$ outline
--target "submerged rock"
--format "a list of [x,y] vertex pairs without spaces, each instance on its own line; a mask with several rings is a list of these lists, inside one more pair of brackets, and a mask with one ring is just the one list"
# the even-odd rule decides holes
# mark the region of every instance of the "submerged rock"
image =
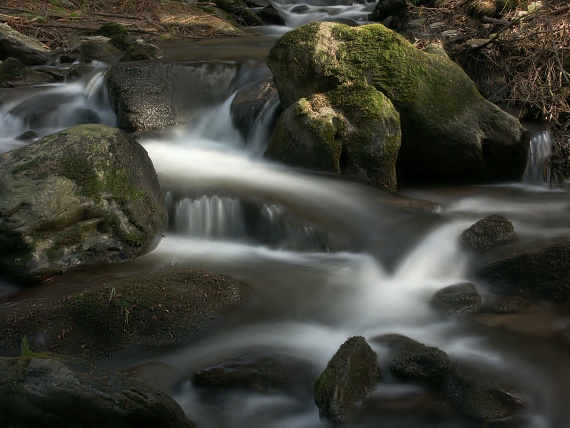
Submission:
[[564,237],[545,244],[539,244],[527,250],[506,255],[478,269],[475,274],[486,282],[492,291],[501,294],[519,295],[524,297],[560,301],[570,301],[570,238]]
[[31,354],[13,358],[0,358],[0,426],[10,428],[39,426],[48,428],[65,427],[107,427],[142,428],[146,427],[191,428],[197,426],[186,417],[181,407],[171,398],[165,394],[121,375],[94,365],[84,360],[45,354]]
[[273,391],[310,390],[308,381],[312,376],[314,371],[311,362],[283,354],[262,352],[253,352],[240,355],[236,358],[211,366],[203,368],[195,373],[192,379],[193,385],[201,387],[230,388],[240,388],[263,392]]
[[47,61],[50,51],[41,45],[38,41],[15,30],[6,24],[0,22],[0,60],[4,60],[10,57],[15,58],[27,65],[42,65]]
[[496,214],[492,214],[477,222],[463,232],[460,237],[460,241],[465,248],[477,252],[484,252],[501,245],[516,239],[516,234],[512,224],[506,217]]
[[481,308],[482,300],[481,296],[478,292],[474,284],[470,283],[461,283],[448,286],[436,292],[431,300],[430,304],[451,314],[456,314],[470,312],[476,312]]
[[80,125],[45,137],[33,144],[1,154],[0,159],[0,262],[3,275],[15,277],[25,281],[40,281],[82,266],[125,261],[149,251],[158,244],[167,226],[167,215],[162,194],[152,163],[144,148],[122,131],[102,125]]
[[339,349],[332,358],[325,369],[316,380],[314,386],[315,401],[319,409],[320,417],[333,422],[342,422],[358,403],[374,390],[380,378],[380,372],[376,353],[371,348],[364,338],[359,335],[348,339]]
[[401,137],[399,115],[388,98],[371,86],[353,84],[340,86],[328,92],[299,99],[284,112],[279,119],[264,156],[295,166],[338,173],[362,178],[384,188],[392,190],[396,188],[396,163]]
[[283,107],[287,108],[299,100],[317,94],[324,94],[342,85],[366,83],[388,97],[400,115],[402,134],[402,144],[398,154],[398,180],[420,180],[459,181],[517,179],[521,175],[527,156],[528,140],[518,120],[484,99],[470,79],[459,66],[443,55],[422,52],[396,33],[379,24],[355,27],[325,22],[315,22],[290,31],[275,43],[266,61],[273,73]]
[[[237,281],[224,275],[186,269],[167,271],[163,269],[158,273],[149,273],[100,281],[84,291],[77,291],[61,296],[54,292],[40,298],[33,295],[26,301],[14,301],[9,305],[0,305],[0,355],[13,356],[18,354],[21,337],[27,336],[34,350],[54,352],[91,359],[104,357],[123,351],[174,344],[189,339],[223,314],[243,303],[245,294]],[[49,287],[55,287],[59,285],[56,279]],[[62,289],[70,288],[64,282]]]

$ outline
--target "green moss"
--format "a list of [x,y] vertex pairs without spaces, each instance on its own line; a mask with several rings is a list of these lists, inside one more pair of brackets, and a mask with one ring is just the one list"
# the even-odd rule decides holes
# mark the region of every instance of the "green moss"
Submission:
[[24,357],[29,357],[33,356],[33,353],[30,347],[29,342],[27,336],[23,336],[21,343],[21,356]]
[[106,37],[111,38],[115,36],[126,36],[128,33],[127,29],[122,25],[118,23],[114,22],[108,22],[103,24],[96,30],[94,34],[99,35]]
[[43,163],[44,159],[40,157],[38,157],[28,161],[22,162],[17,164],[11,171],[12,174],[17,174],[21,172],[32,170],[35,170]]
[[89,198],[96,199],[101,196],[102,188],[102,184],[91,162],[84,157],[74,154],[70,154],[61,161],[61,171],[62,175],[74,181],[80,187],[81,194]]
[[12,57],[9,57],[0,64],[0,83],[3,83],[11,81],[19,80],[25,77],[26,71],[25,65],[18,60]]

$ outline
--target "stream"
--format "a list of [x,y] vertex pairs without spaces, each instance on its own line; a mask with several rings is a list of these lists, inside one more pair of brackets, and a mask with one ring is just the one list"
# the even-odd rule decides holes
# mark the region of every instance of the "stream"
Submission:
[[[565,189],[548,189],[544,184],[541,157],[548,156],[549,135],[537,133],[524,183],[505,183],[483,186],[405,188],[394,194],[345,178],[295,169],[265,160],[262,156],[271,132],[269,116],[279,105],[271,104],[245,140],[232,125],[230,106],[236,89],[270,73],[263,60],[275,38],[285,29],[268,26],[260,36],[161,46],[166,60],[193,61],[227,61],[241,65],[223,104],[202,107],[196,120],[165,135],[139,139],[152,159],[165,193],[170,216],[170,230],[152,253],[118,267],[137,271],[174,266],[198,268],[231,275],[251,287],[251,301],[215,323],[187,344],[112,358],[102,362],[109,367],[124,368],[149,362],[163,362],[188,375],[202,368],[250,352],[278,352],[310,361],[319,373],[339,347],[349,336],[362,335],[368,340],[383,334],[398,333],[446,351],[452,359],[470,362],[498,373],[513,382],[529,403],[524,428],[570,427],[566,400],[570,395],[570,344],[564,344],[559,334],[570,322],[568,305],[538,304],[525,313],[508,315],[464,316],[443,316],[428,304],[434,293],[445,286],[468,281],[469,257],[459,245],[458,235],[476,221],[495,212],[511,220],[521,243],[570,235],[570,200]],[[105,64],[94,64],[93,72],[78,82],[15,90],[0,103],[0,153],[25,144],[15,137],[32,127],[39,137],[94,118],[100,123],[116,126],[105,85]],[[178,383],[173,396],[200,427],[314,428],[330,426],[320,418],[310,393],[225,391],[209,396],[193,386],[189,380]],[[346,427],[470,427],[479,425],[467,420],[433,421],[420,414],[374,410],[374,403]],[[324,7],[316,0],[308,3],[302,14],[291,11],[297,3],[276,3],[292,28],[318,18],[362,21],[374,4]],[[422,396],[424,389],[386,379],[374,392],[372,402],[397,403]],[[0,294],[10,295],[16,288],[0,282]],[[485,284],[476,284],[485,299]]]

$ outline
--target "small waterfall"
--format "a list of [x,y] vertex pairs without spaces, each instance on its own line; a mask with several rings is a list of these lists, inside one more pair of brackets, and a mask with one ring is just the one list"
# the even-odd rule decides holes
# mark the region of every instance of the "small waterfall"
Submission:
[[174,225],[175,231],[197,238],[220,239],[237,239],[242,238],[245,234],[245,223],[241,205],[239,199],[230,197],[221,197],[216,195],[214,196],[205,196],[195,199],[184,198],[176,203],[174,209]]
[[549,186],[550,184],[551,174],[549,160],[552,150],[553,141],[549,131],[543,131],[532,138],[529,145],[529,148],[527,164],[522,178],[522,182],[528,184],[540,186]]

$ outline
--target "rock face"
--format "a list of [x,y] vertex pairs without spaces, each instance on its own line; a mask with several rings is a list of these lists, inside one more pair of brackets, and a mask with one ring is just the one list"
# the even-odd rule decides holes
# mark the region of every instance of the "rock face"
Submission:
[[440,290],[435,293],[430,303],[434,306],[443,310],[451,314],[455,314],[478,311],[481,307],[482,299],[474,284],[470,283],[462,283],[451,285]]
[[122,62],[114,66],[107,72],[107,81],[119,127],[128,132],[140,133],[188,123],[192,118],[193,113],[205,107],[212,106],[226,99],[229,94],[233,80],[237,75],[238,65],[231,63],[198,62],[194,63],[175,63],[152,61]]
[[97,427],[150,427],[191,428],[196,426],[192,421],[188,420],[180,406],[167,395],[117,374],[96,366],[84,360],[46,355],[36,355],[32,354],[14,358],[0,358],[0,425],[7,428],[39,426],[50,428],[66,426]]
[[0,61],[10,57],[15,58],[27,65],[42,65],[47,61],[50,51],[42,46],[38,41],[18,32],[5,24],[0,23]]
[[167,215],[163,198],[154,168],[145,150],[122,131],[102,125],[80,125],[45,137],[36,143],[0,155],[0,264],[3,274],[31,281],[37,281],[61,274],[72,268],[93,264],[124,261],[149,251],[158,244],[167,225]]
[[388,98],[371,86],[355,84],[340,86],[323,94],[317,94],[298,100],[283,113],[272,136],[265,156],[291,165],[354,176],[362,178],[384,188],[396,189],[396,162],[401,139],[399,115]]
[[463,232],[460,238],[463,247],[476,252],[483,252],[515,239],[516,235],[512,223],[505,217],[497,214],[493,214],[477,222]]
[[[190,338],[220,316],[243,303],[245,296],[238,282],[227,276],[214,273],[181,269],[170,271],[162,269],[159,273],[152,272],[107,280],[102,284],[91,284],[88,290],[69,293],[62,297],[53,292],[41,298],[32,294],[28,300],[0,306],[0,356],[18,356],[21,337],[28,337],[33,349],[42,352],[53,352],[90,359],[103,358],[121,351],[170,345]],[[56,279],[49,287],[57,288],[59,284]],[[67,290],[70,286],[63,281],[62,288]]]
[[487,282],[491,290],[499,294],[520,295],[524,297],[560,301],[566,301],[570,299],[570,238],[566,237],[557,239],[549,243],[538,245],[530,249],[504,256],[482,267],[475,274]]
[[276,42],[267,59],[268,65],[273,73],[283,107],[287,108],[299,100],[315,94],[324,94],[342,85],[365,82],[388,97],[400,115],[402,134],[402,144],[398,156],[398,179],[451,181],[516,179],[521,175],[526,159],[528,141],[518,120],[484,99],[466,74],[446,56],[419,51],[402,37],[380,24],[352,27],[333,23],[315,22],[289,32]]
[[350,338],[342,345],[329,362],[325,369],[316,380],[314,385],[315,401],[319,409],[320,417],[333,422],[341,422],[346,418],[355,405],[373,391],[380,378],[377,356],[363,337],[356,336]]

